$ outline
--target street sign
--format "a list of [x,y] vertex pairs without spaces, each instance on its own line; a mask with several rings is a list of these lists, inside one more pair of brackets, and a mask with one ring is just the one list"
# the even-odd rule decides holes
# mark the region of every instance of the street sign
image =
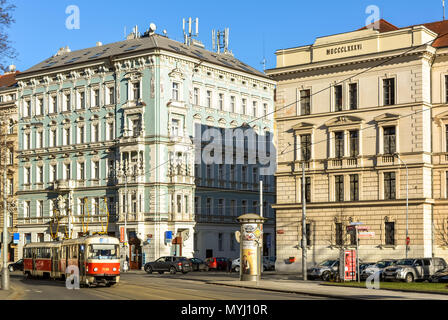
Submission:
[[20,233],[14,233],[13,236],[13,243],[15,244],[19,244],[20,238]]
[[375,236],[375,232],[359,232],[358,235],[359,238],[374,238]]
[[365,223],[359,222],[351,222],[350,225],[351,226],[363,225]]
[[356,226],[356,229],[359,231],[369,231],[370,227],[368,226]]

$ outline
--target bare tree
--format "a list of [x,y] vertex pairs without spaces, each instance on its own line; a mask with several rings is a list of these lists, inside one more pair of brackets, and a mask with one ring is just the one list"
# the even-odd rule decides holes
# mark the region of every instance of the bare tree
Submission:
[[15,21],[13,18],[12,13],[15,9],[15,5],[9,4],[7,0],[0,0],[0,70],[5,71],[7,70],[8,60],[16,58],[16,50],[12,47],[11,42],[7,33],[6,29],[10,27]]
[[434,226],[434,230],[436,238],[437,241],[439,246],[444,247],[448,247],[448,218],[444,218],[440,219]]

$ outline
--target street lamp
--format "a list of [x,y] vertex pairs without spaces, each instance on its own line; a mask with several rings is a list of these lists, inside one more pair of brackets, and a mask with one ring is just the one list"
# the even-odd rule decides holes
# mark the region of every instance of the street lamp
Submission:
[[409,244],[408,239],[409,239],[408,232],[408,210],[409,206],[408,204],[409,200],[409,196],[408,189],[409,191],[408,176],[408,167],[406,163],[402,160],[398,153],[395,153],[394,156],[398,158],[397,159],[403,163],[406,169],[406,254],[405,256],[407,260],[408,256]]
[[[2,278],[2,290],[9,290],[9,272],[7,264],[8,256],[8,234],[7,223],[8,219],[7,200],[6,190],[7,186],[7,157],[6,153],[7,147],[7,131],[4,134],[5,139],[4,140],[4,154],[5,156],[4,161],[3,184],[3,210],[4,208],[3,215],[3,244],[2,249],[3,255]],[[18,124],[16,123],[9,127],[7,130],[13,128]],[[7,122],[3,122],[3,124],[7,125]]]

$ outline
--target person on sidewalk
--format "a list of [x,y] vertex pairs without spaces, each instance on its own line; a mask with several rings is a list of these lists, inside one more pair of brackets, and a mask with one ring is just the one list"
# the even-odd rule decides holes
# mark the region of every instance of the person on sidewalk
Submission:
[[230,259],[227,259],[227,266],[226,264],[227,273],[231,273],[232,271],[232,259],[228,258]]

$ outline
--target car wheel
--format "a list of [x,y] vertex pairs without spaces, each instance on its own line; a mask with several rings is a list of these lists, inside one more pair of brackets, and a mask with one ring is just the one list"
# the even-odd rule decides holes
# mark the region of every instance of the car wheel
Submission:
[[175,267],[171,267],[170,270],[170,274],[176,274],[176,268]]
[[14,267],[13,266],[9,266],[8,268],[9,272],[14,272]]
[[236,266],[238,267],[235,267],[235,272],[239,273],[240,271],[240,267]]
[[407,273],[405,277],[405,282],[410,283],[414,281],[414,277],[412,273]]
[[329,281],[330,277],[330,273],[329,271],[325,271],[325,273],[324,271],[321,277],[323,281]]
[[148,274],[152,274],[153,272],[153,270],[151,266],[147,266],[145,269],[145,270]]

